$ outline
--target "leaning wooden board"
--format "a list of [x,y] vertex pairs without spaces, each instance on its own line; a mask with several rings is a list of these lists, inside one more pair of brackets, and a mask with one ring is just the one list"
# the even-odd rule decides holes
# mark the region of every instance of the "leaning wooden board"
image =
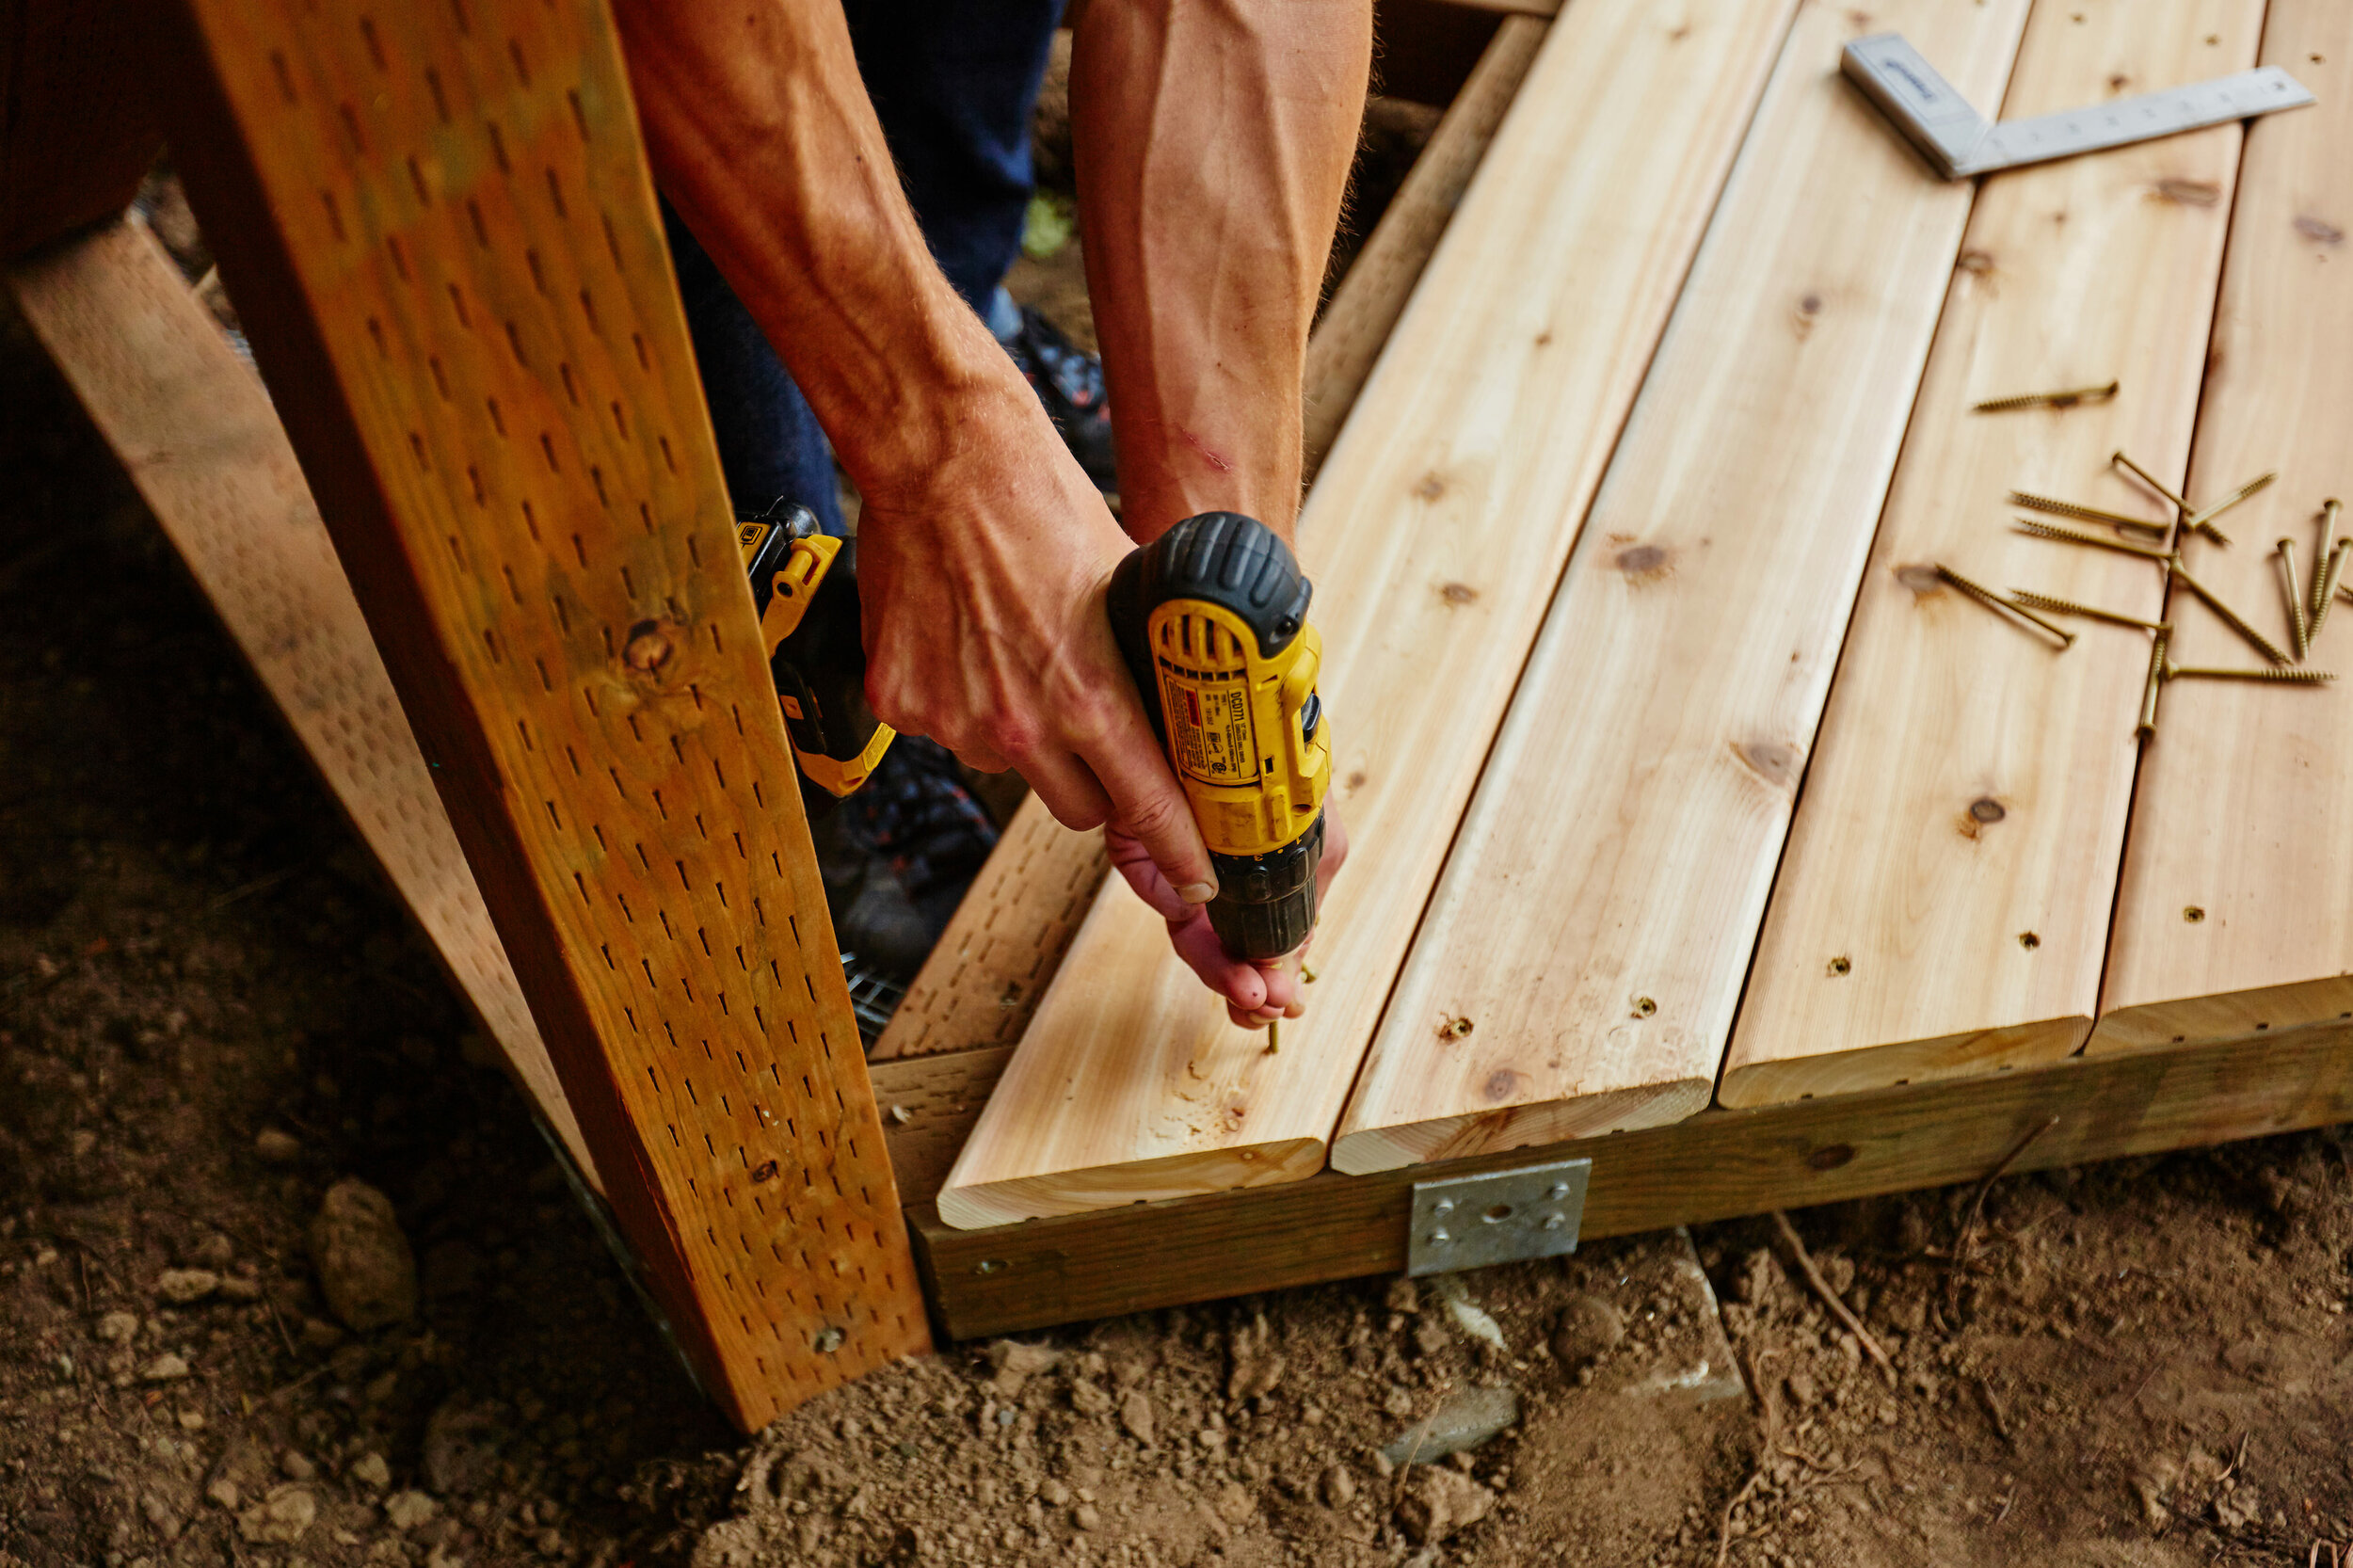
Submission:
[[[1836,72],[1855,25],[1841,8],[1802,8],[1504,726],[1340,1127],[1332,1165],[1359,1173],[1677,1120],[1707,1103],[1855,590],[1969,213],[1971,186],[1933,183]],[[2019,47],[2025,0],[1965,8],[1914,0],[1876,10],[1869,25],[1904,31],[1972,101],[1996,100]]]
[[[2158,733],[2140,770],[2100,1023],[2089,1049],[2163,1047],[2353,1015],[2353,902],[2346,879],[2353,855],[2353,695],[2183,681],[2166,691]],[[2353,496],[2345,433],[2353,412],[2353,8],[2336,0],[2274,0],[2265,27],[2263,59],[2297,74],[2320,98],[2316,107],[2259,120],[2250,128],[2189,484],[2194,500],[2227,491],[2256,473],[2277,468],[2281,481],[2231,516],[2236,550],[2199,550],[2192,568],[2275,636],[2284,628],[2271,542],[2293,536],[2308,568],[2316,540],[2312,519],[2325,496]],[[2176,604],[2181,663],[2253,663],[2253,657],[2199,604]],[[2340,600],[2325,626],[2312,662],[2353,678],[2353,606]]]
[[1527,648],[1785,29],[1786,7],[1698,0],[1667,11],[1643,0],[1580,0],[1556,24],[1310,498],[1300,534],[1319,598],[1331,712],[1351,716],[1338,732],[1333,806],[1357,834],[1356,860],[1327,899],[1314,960],[1320,978],[1307,1016],[1285,1029],[1282,1048],[1225,1023],[1223,1009],[1168,952],[1162,923],[1120,886],[1100,895],[941,1196],[943,1211],[968,1225],[1179,1193],[1298,1179],[1321,1167],[1332,1127]]
[[[2076,644],[2064,651],[1937,582],[1928,563],[1942,562],[1997,591],[2017,585],[2153,620],[2164,612],[2163,573],[2152,562],[2032,538],[2012,527],[2012,488],[2161,520],[2169,508],[2108,461],[2119,447],[2178,488],[2186,469],[2243,131],[2234,124],[1988,179],[1977,200],[1806,784],[1721,1081],[1723,1103],[1746,1106],[2052,1060],[2074,1051],[2093,1022],[2139,744],[2134,733],[2151,652],[2151,632],[2075,618]],[[2264,23],[2261,0],[2144,0],[2143,5],[2036,9],[2005,108],[2018,117],[2095,102],[2120,78],[2139,91],[2251,67]],[[2115,399],[2061,410],[1972,413],[1972,404],[2033,389],[2094,385],[2121,381]],[[2276,712],[2289,693],[2262,692],[2255,705]]]
[[8,275],[20,307],[360,833],[492,1036],[508,1067],[593,1189],[602,1190],[594,1164],[347,579],[267,394],[150,234],[127,219],[25,261]]

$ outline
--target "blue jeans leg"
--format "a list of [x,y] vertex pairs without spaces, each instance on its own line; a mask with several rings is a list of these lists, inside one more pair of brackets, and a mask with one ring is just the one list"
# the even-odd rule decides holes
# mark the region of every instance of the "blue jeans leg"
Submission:
[[1030,152],[1031,122],[1064,0],[844,0],[864,83],[874,104],[910,200],[935,257],[957,291],[983,317],[1016,258],[1033,185]]
[[726,483],[734,504],[757,512],[782,496],[808,506],[828,535],[845,534],[830,449],[811,409],[747,309],[741,303],[709,256],[665,202],[664,217],[700,376],[710,408]]

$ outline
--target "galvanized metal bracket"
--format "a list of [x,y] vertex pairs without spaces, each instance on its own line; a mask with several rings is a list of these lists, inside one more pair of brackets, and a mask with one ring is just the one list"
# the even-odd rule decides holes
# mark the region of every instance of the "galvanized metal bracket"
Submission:
[[1408,1239],[1408,1276],[1419,1276],[1502,1263],[1566,1255],[1576,1250],[1592,1165],[1590,1159],[1577,1159],[1498,1172],[1415,1182]]

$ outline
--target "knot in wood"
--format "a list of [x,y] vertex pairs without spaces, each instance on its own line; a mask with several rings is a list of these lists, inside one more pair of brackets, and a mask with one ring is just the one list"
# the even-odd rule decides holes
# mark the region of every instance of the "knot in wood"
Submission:
[[632,626],[623,650],[624,661],[632,668],[643,674],[655,674],[667,663],[673,652],[673,644],[659,622],[645,621]]
[[1968,807],[1969,815],[1977,822],[1989,824],[2003,821],[2007,815],[2006,808],[1997,801],[1990,797],[1979,797]]

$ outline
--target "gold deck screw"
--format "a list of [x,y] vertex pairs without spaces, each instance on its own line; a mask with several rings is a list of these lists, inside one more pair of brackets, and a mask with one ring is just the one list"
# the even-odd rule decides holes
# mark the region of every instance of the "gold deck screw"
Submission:
[[2320,520],[2320,533],[2315,552],[2308,616],[2313,633],[2316,635],[2331,596],[2329,573],[2333,565],[2335,551],[2335,524],[2342,504],[2335,497],[2324,501]]
[[2120,449],[2112,454],[2111,463],[2122,467],[2140,479],[2162,497],[2176,507],[2181,517],[2186,519],[2196,511],[2186,500],[2132,459]]
[[2281,567],[2293,644],[2298,664],[2310,655],[2310,631],[2306,612],[2304,588],[2298,580],[2294,539],[2283,536],[2277,540],[2278,558]]
[[2133,555],[2163,565],[2171,565],[2173,558],[2172,552],[2163,549],[2135,544],[2128,541],[2068,529],[2029,518],[2018,517],[2013,520],[2019,529],[2034,536]]
[[2170,524],[2151,521],[2078,504],[2013,489],[2007,497],[2009,504],[2050,514],[2135,530],[2163,537],[2169,532]]
[[2022,589],[2012,588],[2009,597],[2016,603],[2055,615],[2073,616],[2151,632],[2169,631],[2169,623],[2154,621]]
[[2026,608],[1961,575],[1940,563],[1933,568],[1942,580],[1985,607],[2028,624],[2055,639],[2062,651],[2071,647],[2075,639],[2075,634],[2057,626]]
[[1266,1049],[1268,1054],[1279,1053],[1279,1020],[1270,1020],[1268,1028],[1268,1044]]
[[2316,639],[2326,618],[2328,608],[2339,592],[2344,565],[2353,548],[2353,537],[2339,537],[2329,551],[2324,563],[2315,563],[2315,594],[2319,600],[2318,608],[2311,618],[2311,634]]
[[2288,656],[2253,628],[2176,561],[2173,569],[2173,578],[2199,598],[2256,650],[2276,665],[2285,665],[2291,663]]
[[2227,543],[2217,536],[2211,526],[2212,520],[2265,489],[2277,480],[2279,474],[2275,471],[2265,473],[2242,486],[2229,496],[2203,510],[2188,520],[2184,526],[2202,532],[2220,542]]
[[2165,673],[2168,680],[2197,679],[2238,680],[2290,684],[2316,685],[2336,680],[2334,673],[2305,667],[2242,668],[2234,667],[2169,665]]
[[2156,719],[2160,690],[2167,666],[2167,657],[2170,631],[2159,631],[2154,638],[2136,734],[2144,742],[2153,737],[2156,729]]
[[1999,412],[2039,408],[2060,408],[2102,403],[2113,398],[2120,391],[2121,381],[2113,380],[2103,386],[2023,394],[1986,400],[1973,405],[1973,412]]

